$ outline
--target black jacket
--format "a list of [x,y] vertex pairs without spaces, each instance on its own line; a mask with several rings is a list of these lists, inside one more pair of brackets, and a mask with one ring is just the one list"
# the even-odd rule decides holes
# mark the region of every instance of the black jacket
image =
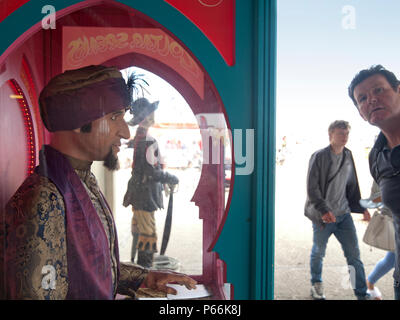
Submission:
[[385,206],[389,208],[394,216],[400,216],[400,196],[399,198],[400,190],[400,146],[397,146],[391,149],[388,145],[386,138],[381,131],[373,147],[370,152],[369,156],[370,172],[374,179],[379,185],[382,196],[382,200]]
[[132,176],[129,181],[126,193],[124,197],[123,205],[126,207],[130,205],[136,210],[142,210],[151,212],[164,207],[162,194],[163,184],[177,184],[178,180],[175,176],[163,171],[161,165],[157,141],[153,138],[147,135],[147,129],[139,127],[133,140],[134,148],[134,152],[132,170]]
[[[370,172],[374,179],[379,185],[382,178],[389,177],[395,175],[396,171],[400,169],[400,165],[399,160],[395,160],[400,158],[398,154],[396,154],[400,148],[395,148],[390,153],[390,149],[387,146],[387,140],[382,131],[378,136],[373,147],[370,152],[369,157]],[[388,152],[383,152],[386,148]]]
[[[305,206],[305,215],[316,224],[323,225],[322,216],[324,214],[331,210],[326,202],[326,194],[330,181],[328,181],[328,175],[332,162],[330,153],[331,147],[329,146],[316,152],[310,157],[307,179],[307,198]],[[353,166],[352,173],[347,182],[346,189],[346,197],[348,201],[351,212],[358,213],[363,213],[365,210],[359,203],[361,196],[352,153],[349,149],[344,148],[344,157],[348,158],[349,157]]]

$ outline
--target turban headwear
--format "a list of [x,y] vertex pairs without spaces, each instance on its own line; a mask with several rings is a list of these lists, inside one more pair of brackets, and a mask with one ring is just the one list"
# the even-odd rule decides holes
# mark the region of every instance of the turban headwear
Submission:
[[72,130],[83,126],[112,112],[128,108],[130,103],[130,97],[129,90],[121,73],[118,69],[112,67],[98,66],[93,65],[74,70],[69,70],[52,78],[42,91],[39,98],[40,110],[41,116],[45,126],[50,132],[65,130]]

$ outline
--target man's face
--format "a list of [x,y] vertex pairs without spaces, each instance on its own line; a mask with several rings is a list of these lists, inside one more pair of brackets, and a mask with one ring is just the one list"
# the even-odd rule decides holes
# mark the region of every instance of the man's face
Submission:
[[400,119],[400,87],[394,90],[384,76],[377,74],[366,79],[355,87],[354,91],[354,95],[359,112],[363,119],[369,122],[371,124],[383,128],[387,127],[392,124],[394,120]]
[[335,128],[333,131],[329,133],[329,136],[330,144],[336,147],[344,147],[348,141],[349,133],[349,129]]
[[105,165],[108,167],[107,163],[117,162],[117,154],[121,145],[120,138],[128,139],[130,135],[129,129],[124,119],[125,111],[123,108],[122,110],[108,114],[92,122],[92,128],[90,132],[86,133],[81,132],[79,136],[80,149],[85,153],[87,158],[93,161],[106,161]]

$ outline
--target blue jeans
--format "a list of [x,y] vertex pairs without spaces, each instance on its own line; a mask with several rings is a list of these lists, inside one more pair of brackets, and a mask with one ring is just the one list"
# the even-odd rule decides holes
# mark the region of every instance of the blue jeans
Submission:
[[385,256],[385,257],[380,260],[375,266],[372,272],[368,275],[368,280],[371,284],[375,284],[379,279],[387,273],[393,268],[394,268],[395,262],[395,253],[390,251],[388,251]]
[[336,222],[334,223],[325,224],[323,229],[315,224],[313,224],[313,245],[310,259],[311,279],[311,283],[322,282],[322,267],[328,241],[333,233],[341,245],[348,265],[351,266],[355,273],[355,285],[354,292],[357,297],[365,297],[367,289],[365,273],[363,264],[360,258],[360,253],[356,231],[353,220],[350,213],[347,213],[336,218]]

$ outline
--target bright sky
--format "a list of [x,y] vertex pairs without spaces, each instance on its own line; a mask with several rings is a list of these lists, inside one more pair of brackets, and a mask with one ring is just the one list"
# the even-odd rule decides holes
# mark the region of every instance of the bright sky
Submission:
[[297,139],[311,140],[322,147],[327,141],[327,127],[332,120],[341,119],[349,121],[353,128],[349,143],[350,148],[356,142],[369,145],[378,131],[362,120],[347,94],[347,88],[354,75],[360,70],[375,64],[381,64],[400,77],[400,61],[398,57],[400,46],[398,33],[400,29],[400,0],[278,0],[277,71],[277,137],[295,135]]
[[[287,149],[285,165],[276,177],[282,180],[286,171],[292,182],[294,176],[298,183],[292,191],[305,189],[305,173],[311,153],[328,145],[327,129],[330,123],[338,119],[348,120],[352,128],[347,146],[352,150],[355,159],[362,195],[368,197],[372,180],[368,166],[368,147],[371,147],[379,130],[362,120],[347,93],[347,87],[356,73],[375,64],[381,64],[400,77],[400,61],[398,57],[400,50],[399,34],[400,26],[400,0],[278,0],[277,45],[277,149],[281,144],[283,136],[287,136]],[[305,199],[301,198],[296,206],[302,205]]]

